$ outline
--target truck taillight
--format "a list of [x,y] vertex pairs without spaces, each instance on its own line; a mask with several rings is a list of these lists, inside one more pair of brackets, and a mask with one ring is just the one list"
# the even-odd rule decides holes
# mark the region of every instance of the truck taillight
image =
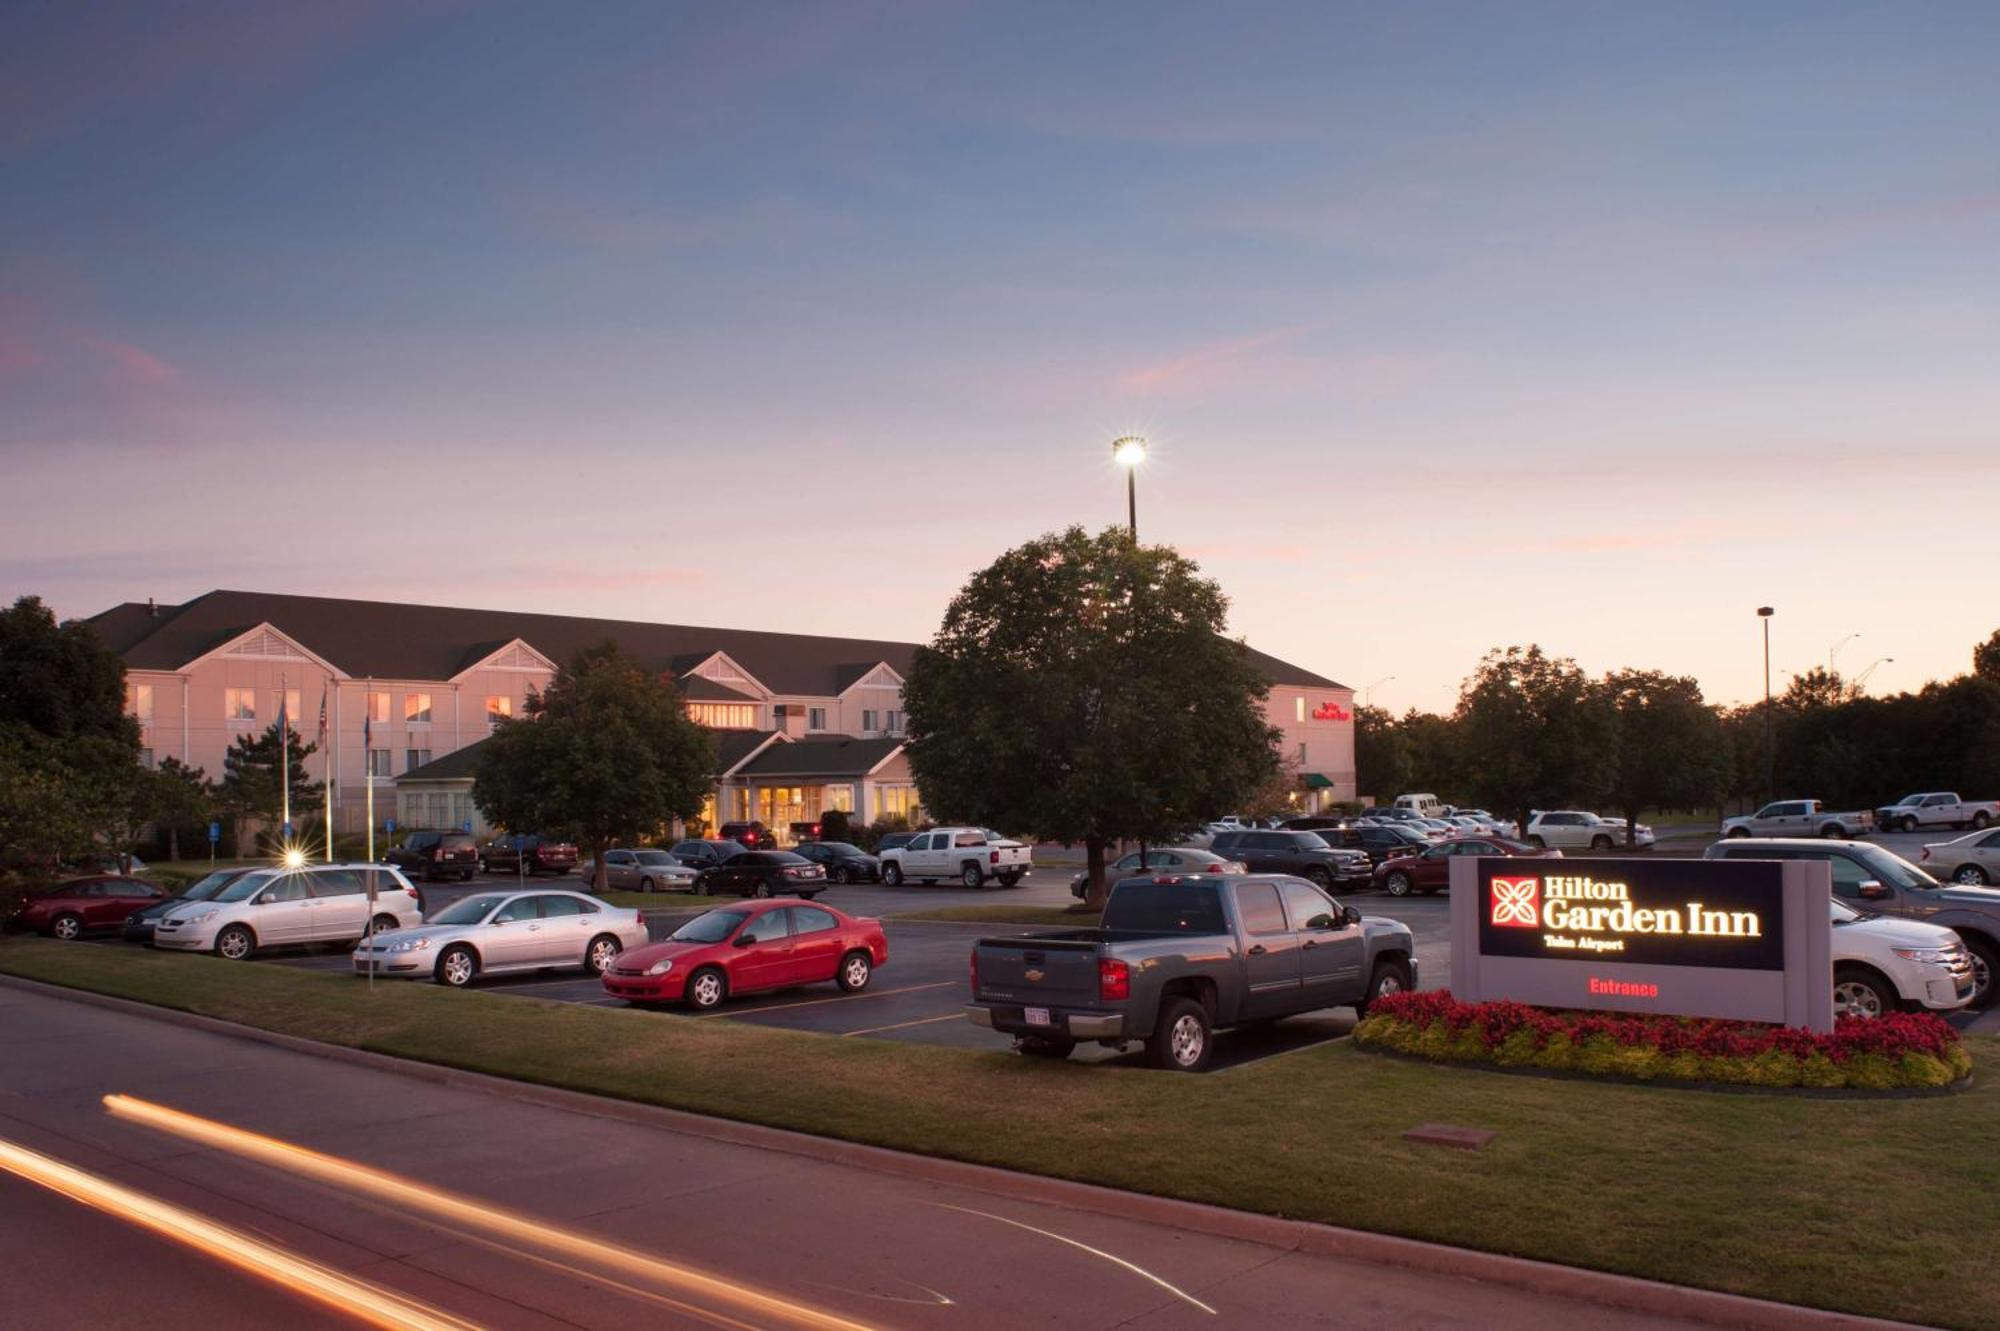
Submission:
[[969,955],[969,978],[972,991],[976,998],[979,988],[978,952],[976,946]]
[[997,849],[990,852],[989,861],[991,864],[996,866],[1000,863],[1001,857]]
[[1102,958],[1099,962],[1099,996],[1102,1001],[1123,1001],[1130,997],[1130,974],[1128,964],[1120,959]]

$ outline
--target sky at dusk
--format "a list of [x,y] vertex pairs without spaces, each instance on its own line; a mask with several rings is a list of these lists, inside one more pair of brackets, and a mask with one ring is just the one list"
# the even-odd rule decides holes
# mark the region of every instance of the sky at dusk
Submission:
[[1136,429],[1154,442],[1138,486],[1141,534],[1193,555],[1232,597],[1232,629],[1260,648],[1406,707],[1444,708],[1486,648],[1535,641],[1596,671],[1631,664],[1694,674],[1723,702],[1762,690],[1756,606],[1772,603],[1778,686],[1853,632],[1838,661],[1880,693],[1962,671],[2000,613],[2000,6],[1979,4],[1335,5],[55,3],[11,2],[0,26],[0,595],[41,594],[66,616],[226,587],[923,640],[956,587],[1004,548],[1049,529],[1124,520],[1110,439]]

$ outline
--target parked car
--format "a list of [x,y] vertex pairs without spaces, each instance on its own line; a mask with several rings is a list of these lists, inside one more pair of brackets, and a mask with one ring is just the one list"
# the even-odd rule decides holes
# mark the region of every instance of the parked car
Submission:
[[578,850],[574,843],[537,834],[529,834],[523,837],[518,850],[513,837],[501,837],[489,842],[480,852],[480,869],[489,874],[546,873],[565,875],[578,866]]
[[[642,892],[692,890],[697,870],[665,850],[642,848],[638,849],[616,849],[605,852],[602,859],[606,872],[602,890],[634,890]],[[597,861],[587,861],[580,868],[586,887],[596,884]]]
[[1418,969],[1410,930],[1396,921],[1364,917],[1352,907],[1343,907],[1315,885],[1294,877],[1201,875],[1124,879],[1113,887],[1099,928],[1030,936],[980,939],[971,956],[971,999],[964,1011],[973,1023],[1017,1036],[1022,1053],[1066,1058],[1083,1039],[1114,1045],[1141,1040],[1156,1067],[1197,1071],[1209,1062],[1215,1030],[1345,1004],[1362,1013],[1375,998],[1415,986]]
[[1501,837],[1489,836],[1457,839],[1437,844],[1411,854],[1391,859],[1377,866],[1371,875],[1374,885],[1391,896],[1403,897],[1417,891],[1429,896],[1449,886],[1449,862],[1456,856],[1497,856],[1543,858],[1562,858],[1562,851]]
[[776,896],[815,897],[827,886],[826,872],[820,866],[790,852],[766,850],[744,851],[713,867],[700,870],[695,876],[692,890],[699,896],[721,892],[763,898]]
[[1861,836],[1873,827],[1874,815],[1867,811],[1831,812],[1815,799],[1779,801],[1767,804],[1754,814],[1723,819],[1720,833],[1725,837],[1773,836],[1780,837],[1811,836],[1815,835],[1851,839]]
[[122,934],[126,941],[150,943],[159,918],[176,906],[208,900],[251,869],[239,867],[219,870],[206,875],[177,894],[141,907],[125,918]]
[[986,829],[967,827],[940,827],[918,835],[905,845],[880,852],[882,880],[893,887],[908,881],[927,883],[953,877],[969,888],[981,888],[989,877],[997,880],[1002,887],[1013,888],[1032,868],[1030,850],[1013,840],[990,840]]
[[774,835],[760,820],[744,820],[723,823],[717,832],[721,839],[735,841],[747,849],[765,849],[775,847],[777,843]]
[[668,939],[629,950],[602,975],[606,993],[636,1005],[682,1001],[699,1010],[715,1009],[731,996],[832,981],[849,994],[866,990],[874,970],[889,962],[886,934],[879,920],[848,915],[832,907],[779,902],[749,903],[711,910],[679,927]]
[[417,879],[433,880],[454,876],[463,881],[472,880],[480,866],[480,851],[473,837],[470,833],[421,830],[408,835],[401,846],[391,848],[384,857],[386,863]]
[[1283,820],[1279,825],[1279,830],[1322,832],[1346,828],[1350,821],[1349,816],[1320,814],[1297,816]]
[[1929,827],[1944,827],[1983,829],[2000,819],[2000,802],[1988,801],[1964,802],[1956,792],[1924,792],[1906,796],[1894,804],[1875,809],[1875,821],[1877,828],[1910,832]]
[[[227,959],[244,960],[269,947],[302,944],[349,944],[369,933],[413,927],[423,922],[417,890],[397,868],[361,863],[252,870],[227,885],[210,900],[172,908],[161,917],[153,935],[156,948],[213,952]],[[376,888],[372,911],[367,887],[372,874]]]
[[1439,841],[1454,838],[1463,834],[1463,830],[1443,818],[1431,817],[1420,817],[1406,821],[1401,825],[1421,831],[1426,837],[1433,841]]
[[[1136,851],[1128,853],[1106,867],[1106,875],[1113,880],[1147,872],[1241,874],[1249,872],[1247,866],[1239,861],[1229,860],[1210,851],[1189,847],[1147,849],[1143,855]],[[1071,885],[1072,896],[1081,901],[1087,895],[1089,876],[1087,871],[1074,875]]]
[[1918,856],[1920,865],[1935,875],[1961,885],[1986,885],[2000,881],[2000,829],[1974,832],[1950,841],[1926,844]]
[[1833,997],[1836,1016],[1875,1018],[1896,1010],[1954,1011],[1965,1006],[1973,996],[1976,980],[1971,953],[1952,930],[1908,919],[1897,919],[1858,911],[1837,898],[1830,902],[1832,914]]
[[[1624,819],[1607,818],[1585,811],[1536,811],[1531,817],[1523,839],[1533,844],[1554,848],[1608,850],[1625,844],[1626,824]],[[1650,827],[1640,823],[1635,830],[1635,846],[1642,848],[1653,844],[1656,836]]]
[[61,940],[75,940],[92,931],[120,928],[134,911],[168,900],[168,890],[146,880],[125,875],[99,874],[76,878],[24,895],[5,923],[9,930],[33,930]]
[[600,976],[621,952],[647,943],[647,929],[637,910],[616,907],[584,893],[564,890],[519,891],[478,893],[459,900],[420,924],[377,933],[353,951],[354,973],[409,977],[428,975],[438,984],[462,988],[479,975],[575,966]]
[[1324,886],[1366,883],[1372,866],[1368,856],[1360,850],[1331,846],[1319,833],[1299,831],[1265,830],[1231,832],[1217,836],[1210,850],[1214,853],[1243,863],[1251,873],[1283,873],[1305,878]]
[[739,842],[723,839],[688,839],[677,843],[669,850],[676,860],[698,871],[714,867],[745,852],[747,848]]
[[831,882],[843,884],[880,881],[881,873],[880,860],[850,843],[812,841],[801,843],[793,849],[797,855],[821,866]]
[[1973,885],[1944,885],[1921,868],[1879,846],[1862,841],[1825,839],[1731,839],[1715,842],[1703,853],[1706,858],[1825,860],[1831,865],[1833,895],[1859,911],[1921,921],[1952,929],[1971,952],[1974,978],[1972,1007],[1989,1007],[2000,995],[1992,980],[2000,963],[2000,889]]

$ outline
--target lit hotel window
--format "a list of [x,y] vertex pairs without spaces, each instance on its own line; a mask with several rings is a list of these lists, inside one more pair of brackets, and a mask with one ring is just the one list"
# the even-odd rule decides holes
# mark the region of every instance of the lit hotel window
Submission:
[[300,691],[295,689],[278,690],[270,690],[272,697],[272,712],[278,711],[278,704],[282,702],[287,725],[291,729],[296,730],[300,723],[299,709],[300,705]]
[[511,717],[512,711],[512,700],[510,696],[494,695],[486,698],[486,713],[489,724],[503,717]]
[[699,724],[707,727],[721,729],[751,729],[756,727],[756,709],[754,704],[700,703],[689,703],[688,710],[689,716]]
[[407,724],[429,724],[432,720],[432,696],[427,693],[405,693],[405,720]]
[[257,714],[254,689],[227,688],[225,692],[225,702],[224,715],[229,721],[242,721],[255,722]]
[[1306,719],[1306,702],[1305,697],[1301,696],[1295,699],[1295,717],[1297,721],[1302,722]]
[[132,715],[141,720],[152,720],[154,713],[154,690],[151,684],[130,684],[128,688],[128,700]]
[[367,694],[366,715],[373,725],[387,725],[390,720],[391,695],[385,691],[372,691]]

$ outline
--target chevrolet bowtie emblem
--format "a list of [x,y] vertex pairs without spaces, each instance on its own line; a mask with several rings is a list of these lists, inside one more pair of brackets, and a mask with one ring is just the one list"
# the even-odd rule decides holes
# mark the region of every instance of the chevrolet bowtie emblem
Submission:
[[1040,982],[1044,977],[1044,971],[1032,968],[1025,971],[1025,978],[1031,982]]

